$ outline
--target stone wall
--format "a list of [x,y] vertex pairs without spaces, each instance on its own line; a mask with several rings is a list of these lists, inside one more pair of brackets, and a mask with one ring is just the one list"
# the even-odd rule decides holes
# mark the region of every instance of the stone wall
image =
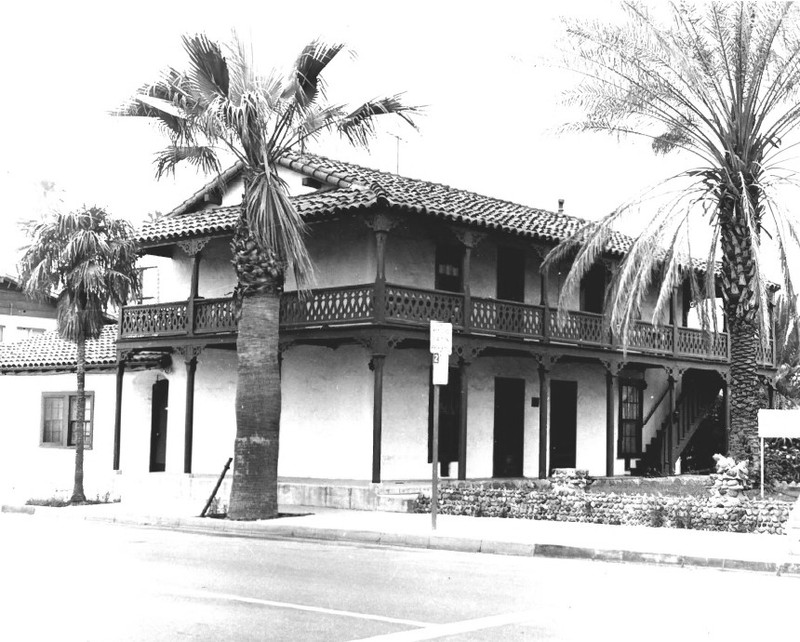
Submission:
[[[711,498],[689,496],[677,497],[643,494],[598,493],[538,488],[532,484],[509,486],[494,482],[484,483],[461,482],[440,489],[439,510],[440,514],[514,518],[621,525],[627,525],[737,532],[784,534],[792,503],[773,500],[750,500],[738,506],[718,506],[718,501]],[[416,512],[430,512],[430,496],[419,495]]]

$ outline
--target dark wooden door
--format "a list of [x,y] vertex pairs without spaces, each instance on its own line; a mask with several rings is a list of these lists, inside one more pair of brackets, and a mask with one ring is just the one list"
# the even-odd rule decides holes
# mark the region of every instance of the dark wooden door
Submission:
[[524,379],[497,377],[495,382],[494,433],[493,462],[493,476],[502,478],[517,477],[522,477],[523,473],[525,383]]
[[165,378],[154,383],[152,390],[152,410],[150,456],[150,472],[165,472],[166,460],[166,448],[169,382]]
[[550,386],[550,428],[549,432],[550,448],[550,469],[557,468],[574,468],[576,464],[577,403],[577,382],[553,380]]
[[[461,380],[459,368],[450,368],[448,374],[448,385],[440,386],[439,431],[439,438],[438,459],[440,463],[440,474],[445,477],[450,475],[450,463],[458,461],[460,419],[461,413],[460,397],[461,393]],[[431,382],[429,400],[428,462],[432,463],[433,393],[433,386]]]

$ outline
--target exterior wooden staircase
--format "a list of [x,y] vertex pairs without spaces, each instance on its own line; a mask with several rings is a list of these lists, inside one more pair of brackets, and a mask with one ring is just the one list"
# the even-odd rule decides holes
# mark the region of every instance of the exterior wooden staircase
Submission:
[[643,456],[632,470],[632,474],[657,476],[673,474],[676,462],[702,423],[713,411],[722,386],[721,381],[716,377],[694,377],[683,381],[673,414],[667,416],[654,436],[644,449]]

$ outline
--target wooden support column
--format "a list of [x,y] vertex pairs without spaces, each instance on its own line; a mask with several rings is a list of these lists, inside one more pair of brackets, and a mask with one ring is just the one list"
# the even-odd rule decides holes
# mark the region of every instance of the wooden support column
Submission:
[[539,456],[538,466],[540,479],[545,479],[548,475],[548,442],[549,428],[548,424],[549,420],[549,370],[544,364],[540,363],[538,370],[539,374]]
[[195,383],[195,377],[197,362],[197,358],[202,350],[202,346],[186,346],[178,349],[184,357],[186,368],[186,393],[185,416],[184,447],[184,473],[188,474],[192,472],[193,436],[194,401]]
[[667,427],[665,458],[666,461],[662,461],[662,466],[666,467],[668,476],[674,474],[674,465],[672,461],[673,444],[676,430],[675,425],[676,403],[675,384],[676,380],[671,372],[668,377],[669,401],[669,420]]
[[380,483],[381,479],[382,435],[382,412],[383,390],[384,367],[386,355],[381,353],[374,353],[370,362],[370,366],[374,374],[373,417],[372,469],[372,483]]
[[614,381],[617,377],[612,373],[610,369],[607,369],[606,376],[606,476],[611,478],[614,474],[615,452],[615,403],[614,396],[615,388]]
[[124,357],[120,357],[117,363],[116,374],[115,414],[114,423],[113,465],[113,470],[116,471],[120,470],[121,440],[121,417],[123,386],[123,380],[125,369],[125,363],[126,361]]
[[768,406],[769,409],[775,409],[774,398],[774,387],[771,380],[767,380],[767,384]]
[[468,392],[469,387],[468,376],[468,371],[470,363],[462,358],[459,362],[460,382],[461,387],[460,394],[459,429],[458,454],[458,480],[466,480],[467,454],[467,426]]

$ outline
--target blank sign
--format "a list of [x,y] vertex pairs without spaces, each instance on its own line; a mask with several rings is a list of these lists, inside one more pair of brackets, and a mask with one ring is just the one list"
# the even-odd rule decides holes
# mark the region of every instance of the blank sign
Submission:
[[800,409],[787,410],[771,409],[760,409],[758,412],[758,433],[760,438],[800,438]]

